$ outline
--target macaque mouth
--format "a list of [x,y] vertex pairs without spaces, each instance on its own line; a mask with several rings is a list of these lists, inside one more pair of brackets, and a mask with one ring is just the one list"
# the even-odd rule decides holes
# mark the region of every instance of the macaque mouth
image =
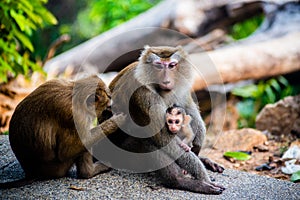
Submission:
[[175,134],[173,135],[177,134],[177,130],[173,130],[169,129],[168,131],[172,134]]
[[173,84],[169,83],[166,84],[162,83],[160,84],[159,85],[160,89],[164,91],[171,91],[173,88]]

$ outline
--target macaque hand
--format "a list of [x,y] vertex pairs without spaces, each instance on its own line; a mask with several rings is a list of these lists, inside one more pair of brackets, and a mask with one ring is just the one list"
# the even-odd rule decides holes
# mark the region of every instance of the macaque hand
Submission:
[[182,142],[178,145],[182,148],[187,152],[191,151],[191,148],[186,144]]
[[119,114],[114,114],[110,119],[112,120],[119,125],[119,126],[124,124],[126,119],[127,115],[123,113],[117,113]]

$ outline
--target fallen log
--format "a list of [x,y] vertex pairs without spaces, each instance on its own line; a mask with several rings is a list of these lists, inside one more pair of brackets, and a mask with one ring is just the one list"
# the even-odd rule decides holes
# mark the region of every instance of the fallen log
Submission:
[[300,32],[295,32],[282,37],[259,43],[244,45],[239,45],[207,52],[191,54],[190,59],[195,66],[198,75],[195,80],[194,87],[195,90],[203,89],[209,85],[226,83],[231,82],[236,82],[240,80],[251,79],[257,79],[284,74],[300,70]]
[[[200,1],[187,0],[189,1],[166,0],[150,10],[122,25],[100,35],[48,61],[44,67],[51,77],[61,73],[71,66],[74,71],[87,71],[91,73],[99,73],[111,71],[119,71],[130,63],[137,60],[141,49],[145,44],[154,45],[169,45],[174,46],[181,44],[188,50],[192,52],[191,61],[196,67],[198,73],[194,86],[195,91],[210,85],[237,81],[245,79],[257,79],[291,72],[299,70],[299,53],[300,12],[295,12],[300,6],[299,2],[291,0],[285,1],[277,1],[267,0],[263,1],[249,0],[241,0],[231,1],[227,0],[211,1],[206,0]],[[257,13],[263,9],[266,17],[262,25],[252,36],[219,49],[212,51],[203,52],[203,50],[212,49],[211,47],[206,48],[206,43],[214,43],[209,39],[205,39],[207,35],[194,40],[174,30],[179,30],[190,35],[204,35],[209,30],[214,30],[209,35],[219,28],[226,32],[227,26]],[[195,15],[199,16],[191,23],[195,29],[189,28],[191,20]],[[217,40],[224,41],[222,34],[213,37]],[[189,7],[189,12],[183,12],[182,6]],[[202,53],[194,53],[196,50],[202,49]],[[173,30],[160,28],[162,27],[173,28]],[[151,28],[144,28],[147,26],[154,26]],[[188,40],[192,41],[184,44]]]
[[[45,63],[44,68],[46,72],[53,76],[61,73],[67,68],[71,66],[75,72],[80,70],[89,70],[101,72],[116,70],[118,71],[128,64],[136,60],[136,57],[127,57],[123,60],[124,64],[118,67],[114,66],[107,67],[117,58],[127,53],[141,48],[145,45],[170,45],[174,46],[180,43],[180,41],[187,38],[187,36],[201,36],[206,34],[214,29],[220,28],[224,29],[225,27],[238,21],[244,20],[247,17],[255,15],[261,8],[260,1],[239,0],[235,1],[226,0],[210,1],[206,0],[202,1],[188,0],[184,1],[176,0],[165,0],[148,11],[121,25],[85,42],[57,56]],[[240,9],[244,12],[234,12]]]

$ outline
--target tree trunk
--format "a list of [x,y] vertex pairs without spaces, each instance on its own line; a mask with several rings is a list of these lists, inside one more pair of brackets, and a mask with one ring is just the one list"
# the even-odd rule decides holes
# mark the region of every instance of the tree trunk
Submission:
[[300,70],[300,32],[295,32],[283,37],[278,38],[259,43],[244,45],[239,45],[202,53],[191,54],[190,57],[191,62],[195,65],[198,72],[194,85],[194,89],[198,90],[213,84],[219,84],[248,79],[261,79],[270,76],[274,76],[282,74],[286,74],[295,71]]

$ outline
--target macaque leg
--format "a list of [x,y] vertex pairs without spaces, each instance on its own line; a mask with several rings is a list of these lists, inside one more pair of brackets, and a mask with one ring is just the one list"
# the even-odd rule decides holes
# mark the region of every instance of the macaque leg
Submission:
[[222,173],[224,171],[224,167],[223,167],[217,163],[215,162],[214,162],[208,158],[204,157],[199,157],[202,162],[206,168],[206,169],[210,170],[214,172]]
[[103,173],[108,171],[112,168],[106,166],[103,164],[99,162],[93,163],[93,159],[92,155],[88,152],[86,152],[76,161],[77,173],[78,178],[89,178],[101,173]]
[[206,169],[210,170],[214,172],[222,173],[224,171],[224,167],[214,162],[207,158],[199,156],[199,153],[201,149],[200,143],[202,146],[202,143],[199,138],[200,137],[195,137],[194,141],[193,142],[193,148],[192,146],[191,151],[195,153],[195,155],[197,155],[202,162],[206,168]]
[[163,184],[167,186],[167,187],[179,189],[195,192],[201,193],[212,194],[220,194],[224,191],[225,187],[219,186],[215,184],[204,180],[192,179],[189,178],[184,176],[183,175],[181,171],[182,170],[176,163],[172,163],[172,164],[164,168],[159,170],[159,176],[162,177]]

